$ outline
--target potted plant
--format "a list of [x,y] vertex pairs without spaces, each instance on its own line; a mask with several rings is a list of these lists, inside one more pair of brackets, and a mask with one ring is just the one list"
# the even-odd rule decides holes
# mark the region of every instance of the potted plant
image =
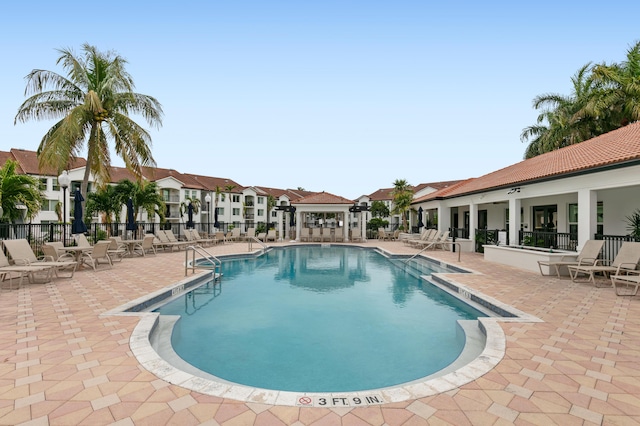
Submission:
[[635,241],[640,241],[640,209],[636,209],[632,214],[626,217],[627,225],[627,230],[629,231],[629,235],[634,238]]

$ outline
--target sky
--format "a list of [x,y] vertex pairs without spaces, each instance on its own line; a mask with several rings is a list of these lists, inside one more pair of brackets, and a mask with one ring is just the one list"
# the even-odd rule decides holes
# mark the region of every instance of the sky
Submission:
[[[84,43],[124,56],[138,93],[153,96],[162,104],[164,113],[162,128],[150,128],[142,118],[133,118],[150,131],[155,165],[183,172],[232,179],[241,185],[325,191],[351,199],[393,186],[394,180],[405,179],[410,185],[478,177],[521,161],[526,145],[519,139],[523,128],[535,124],[539,112],[532,108],[533,97],[546,93],[571,94],[570,78],[586,63],[622,62],[629,47],[640,39],[637,21],[640,2],[546,1],[529,2],[475,1],[277,1],[222,1],[138,2],[114,0],[88,8],[86,2],[54,1],[7,2],[0,17],[0,37],[4,59],[0,68],[0,151],[18,148],[36,151],[42,137],[55,121],[34,121],[14,124],[15,115],[25,99],[25,77],[33,68],[65,73],[56,63],[61,48],[70,48],[79,54]],[[123,166],[123,162],[112,153],[112,166]]]

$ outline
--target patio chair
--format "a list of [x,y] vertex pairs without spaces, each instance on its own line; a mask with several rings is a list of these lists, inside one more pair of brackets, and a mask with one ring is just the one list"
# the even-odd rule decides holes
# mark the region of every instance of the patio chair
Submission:
[[74,238],[75,238],[76,244],[79,247],[90,247],[91,245],[84,234],[76,234]]
[[[612,275],[611,277],[612,285],[614,288],[617,295],[622,296],[635,296],[637,293],[640,286],[640,271],[632,270],[627,270],[625,274],[619,275]],[[624,285],[625,288],[623,292],[620,287]]]
[[408,245],[413,247],[420,248],[425,247],[433,243],[439,239],[442,235],[442,231],[435,230],[431,230],[422,236],[422,238],[409,240],[407,241]]
[[[73,261],[55,261],[43,259],[38,259],[31,247],[29,243],[26,239],[17,239],[13,240],[4,240],[3,244],[15,265],[25,266],[30,265],[42,267],[48,267],[53,269],[53,273],[58,277],[58,269],[69,269],[73,268],[74,272],[78,262]],[[73,271],[70,276],[73,277]]]
[[312,236],[311,240],[321,242],[322,239],[321,228],[313,228],[312,231]]
[[303,241],[305,241],[309,242],[311,237],[310,236],[309,228],[303,227],[302,229],[301,227],[300,239],[301,243]]
[[43,254],[44,254],[43,260],[46,261],[60,262],[64,262],[64,265],[57,269],[58,272],[65,270],[70,271],[69,278],[73,277],[73,275],[77,267],[77,262],[74,255],[70,253],[64,251],[64,247],[62,243],[58,244],[54,243],[46,243],[42,245]]
[[155,255],[157,254],[155,247],[153,243],[155,238],[155,236],[151,234],[147,234],[143,239],[141,243],[136,243],[133,247],[132,253],[130,254],[137,255],[135,254],[145,257],[147,253],[152,253]]
[[222,244],[226,243],[226,238],[224,232],[220,231],[217,231],[215,235],[216,244]]
[[[177,241],[172,231],[161,230],[157,230],[155,235],[161,244],[156,244],[156,246],[160,245],[163,249],[171,248],[172,252],[175,247],[179,250],[185,247],[189,243],[185,242]],[[169,236],[169,232],[174,240],[173,242]]]
[[123,258],[129,254],[129,249],[128,245],[124,243],[121,237],[109,237],[110,245],[108,251],[110,258],[114,261],[122,261]]
[[601,250],[604,244],[604,240],[587,240],[575,259],[568,259],[569,255],[562,256],[559,260],[553,261],[538,261],[538,263],[541,275],[544,275],[542,267],[547,265],[551,276],[551,271],[553,266],[558,277],[561,277],[560,268],[564,266],[566,267],[571,266],[594,266],[600,255]]
[[14,274],[18,274],[19,279],[17,288],[19,288],[22,284],[24,276],[28,278],[29,282],[37,282],[36,274],[43,274],[47,282],[51,281],[53,270],[54,268],[50,266],[38,266],[28,265],[24,266],[20,265],[11,265],[5,255],[3,250],[0,250],[0,281],[4,282],[9,277],[9,289],[13,289],[13,284]]
[[266,239],[265,241],[274,241],[274,243],[277,239],[276,229],[272,229],[267,232]]
[[101,263],[108,264],[111,269],[112,265],[112,262],[109,256],[108,252],[111,242],[102,240],[97,242],[93,247],[91,251],[82,253],[81,261],[92,267],[95,272],[97,267]]
[[244,237],[245,240],[248,240],[255,236],[255,228],[253,227],[249,227],[251,228],[248,228],[246,233]]
[[331,233],[331,229],[329,228],[323,228],[322,231],[321,241],[323,242],[326,241],[331,242],[333,238],[332,234]]
[[339,242],[337,241],[344,242],[344,233],[343,228],[339,227],[337,227],[334,229],[333,240],[335,242]]
[[351,231],[351,241],[357,241],[362,242],[363,240],[360,229],[358,228],[353,228]]
[[211,245],[215,244],[215,238],[207,238],[201,237],[198,231],[194,229],[189,230],[192,238],[193,238],[193,241],[197,242],[204,245]]
[[594,286],[598,287],[595,280],[595,273],[601,273],[606,277],[613,274],[619,276],[629,270],[635,270],[640,260],[640,243],[636,242],[624,242],[615,258],[610,265],[603,265],[604,261],[598,260],[595,265],[574,265],[568,267],[572,282],[575,282],[578,275],[587,275],[587,281],[593,282]]
[[427,243],[426,242],[419,246],[424,250],[440,248],[443,250],[445,250],[448,243],[448,239],[451,231],[445,231],[443,232],[439,232],[439,235],[436,237],[431,242]]
[[262,232],[258,234],[256,238],[261,241],[264,242],[265,242],[267,234],[268,233]]
[[241,228],[237,227],[238,228],[233,228],[227,235],[227,240],[230,241],[237,241],[240,239],[241,235]]

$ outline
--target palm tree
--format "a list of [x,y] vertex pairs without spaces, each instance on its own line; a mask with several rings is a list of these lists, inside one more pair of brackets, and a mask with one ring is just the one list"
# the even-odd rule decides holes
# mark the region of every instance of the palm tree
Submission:
[[524,142],[530,141],[525,152],[525,158],[529,158],[589,139],[603,132],[599,128],[599,120],[586,112],[585,107],[599,87],[591,75],[592,67],[591,63],[587,63],[577,71],[571,79],[573,90],[570,96],[566,96],[554,93],[540,95],[533,99],[533,108],[542,110],[537,119],[537,124],[524,128],[520,139]]
[[269,230],[269,226],[270,214],[271,210],[277,205],[277,200],[273,195],[269,194],[267,197],[267,201],[266,212],[267,213],[266,220],[267,231]]
[[118,215],[122,209],[123,203],[118,194],[115,187],[110,185],[106,186],[88,194],[86,206],[87,216],[92,216],[95,212],[99,212],[103,213],[103,222],[108,225],[113,223],[113,217]]
[[186,196],[184,201],[182,202],[181,203],[180,208],[180,212],[181,218],[188,210],[188,205],[192,205],[193,209],[193,213],[196,214],[199,212],[201,201],[199,198]]
[[21,105],[13,123],[47,119],[60,119],[44,135],[37,150],[40,169],[51,167],[59,172],[66,168],[68,163],[87,146],[87,163],[80,191],[86,195],[90,173],[94,174],[99,185],[108,183],[110,167],[109,139],[113,140],[115,152],[124,160],[125,165],[139,180],[142,175],[141,170],[142,166],[156,166],[150,150],[151,138],[149,133],[129,117],[129,113],[140,114],[150,126],[160,127],[162,120],[162,106],[154,97],[132,92],[135,86],[132,78],[125,69],[127,61],[113,52],[100,52],[93,46],[84,43],[81,55],[77,56],[70,49],[59,49],[60,55],[57,61],[67,73],[66,77],[51,71],[35,69],[28,74],[25,95],[30,97]]
[[393,183],[394,187],[391,193],[393,200],[394,207],[392,213],[401,215],[402,221],[402,226],[405,231],[408,229],[407,218],[407,212],[410,208],[413,197],[413,192],[412,187],[405,179],[396,179]]
[[627,125],[632,122],[640,120],[640,42],[636,42],[627,52],[626,60],[620,64],[600,64],[594,67],[593,73],[595,80],[602,84],[602,89],[592,98],[586,110],[593,116],[609,116],[610,123],[615,128]]
[[3,211],[1,219],[5,219],[12,222],[23,217],[28,220],[32,218],[41,210],[43,195],[39,188],[39,183],[38,179],[28,175],[16,173],[17,162],[8,159],[0,171],[0,205]]
[[143,180],[134,182],[126,179],[119,182],[116,186],[115,191],[122,207],[131,197],[134,208],[134,217],[138,217],[138,213],[142,213],[143,210],[147,212],[150,221],[155,215],[159,216],[161,222],[163,222],[165,217],[165,204],[161,194],[159,193],[157,183]]

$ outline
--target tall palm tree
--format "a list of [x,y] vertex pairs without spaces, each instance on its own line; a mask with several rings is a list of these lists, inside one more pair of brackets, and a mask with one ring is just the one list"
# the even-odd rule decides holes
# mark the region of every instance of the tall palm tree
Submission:
[[407,220],[407,213],[413,200],[413,192],[412,187],[405,179],[396,179],[393,183],[394,187],[391,193],[393,200],[394,207],[392,213],[401,215],[402,221],[403,230],[407,231],[408,227]]
[[30,96],[19,108],[14,123],[32,120],[59,119],[44,135],[37,150],[40,168],[51,167],[59,172],[66,168],[69,160],[79,155],[86,145],[87,155],[87,165],[81,185],[81,192],[86,195],[90,173],[94,174],[99,185],[109,183],[110,159],[109,140],[113,141],[115,151],[124,161],[126,167],[140,180],[142,166],[156,166],[151,151],[151,138],[149,133],[129,117],[131,113],[141,115],[149,125],[157,127],[161,125],[163,112],[161,105],[155,98],[134,92],[134,81],[125,69],[127,61],[113,52],[100,52],[93,46],[84,43],[81,55],[76,56],[71,49],[59,49],[60,55],[57,61],[67,73],[66,77],[51,71],[34,69],[26,76],[27,82],[24,96]]
[[39,188],[39,183],[38,179],[28,175],[16,173],[17,162],[8,159],[0,171],[0,202],[3,212],[1,219],[7,220],[11,223],[25,215],[27,220],[32,218],[41,210],[43,195]]

